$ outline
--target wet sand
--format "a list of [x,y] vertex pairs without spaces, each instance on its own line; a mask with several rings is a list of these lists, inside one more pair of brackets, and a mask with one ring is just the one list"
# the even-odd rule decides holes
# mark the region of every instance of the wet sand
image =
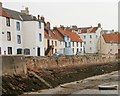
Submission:
[[70,83],[66,83],[52,89],[38,90],[40,91],[35,92],[23,93],[26,94],[39,94],[39,96],[44,96],[45,94],[49,94],[49,96],[53,96],[51,95],[58,96],[72,96],[72,94],[118,94],[118,90],[100,90],[98,89],[98,85],[118,85],[119,78],[118,77],[118,71],[116,71],[106,74],[95,76],[84,79],[79,81],[75,81]]

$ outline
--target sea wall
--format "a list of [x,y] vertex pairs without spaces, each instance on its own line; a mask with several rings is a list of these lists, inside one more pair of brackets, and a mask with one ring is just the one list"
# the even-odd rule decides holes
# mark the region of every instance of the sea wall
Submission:
[[26,64],[28,69],[31,70],[45,69],[60,68],[64,67],[67,66],[65,67],[78,66],[84,66],[82,65],[86,66],[93,65],[104,64],[108,63],[117,62],[118,60],[117,56],[113,55],[83,55],[81,56],[71,56],[55,57],[26,57]]
[[84,66],[82,65],[87,66],[93,65],[104,64],[109,63],[116,62],[118,61],[117,56],[113,55],[85,55],[81,56],[71,56],[55,57],[40,57],[26,56],[28,57],[24,56],[1,56],[2,62],[2,75],[7,74],[26,74],[27,72],[27,70],[32,70],[36,71],[42,69],[49,69],[58,68],[79,66]]
[[19,74],[26,74],[27,70],[26,66],[25,57],[23,56],[0,56],[1,60],[2,67],[1,65],[2,71],[2,75],[6,75]]

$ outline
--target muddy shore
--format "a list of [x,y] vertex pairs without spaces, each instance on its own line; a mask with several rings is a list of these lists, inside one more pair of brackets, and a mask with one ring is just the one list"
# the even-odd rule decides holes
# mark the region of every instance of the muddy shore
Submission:
[[[119,70],[118,63],[108,63],[110,64],[95,65],[85,66],[81,66],[67,67],[67,66],[63,68],[64,67],[57,69],[59,68],[51,69],[42,69],[37,71],[36,74],[42,78],[54,88],[55,87],[61,84],[62,84],[79,80],[89,77],[102,74],[107,73],[114,71]],[[3,95],[11,94],[15,96],[16,95],[23,94],[25,92],[32,92],[37,91],[43,89],[48,89],[49,87],[47,86],[32,74],[30,73],[26,74],[28,75],[6,75],[2,76],[2,89]]]

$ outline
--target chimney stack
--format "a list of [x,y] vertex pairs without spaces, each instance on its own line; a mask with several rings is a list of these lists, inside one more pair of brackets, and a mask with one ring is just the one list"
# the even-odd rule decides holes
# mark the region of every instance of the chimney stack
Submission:
[[38,15],[38,22],[40,19],[40,15]]
[[25,7],[25,10],[21,10],[21,13],[26,13],[24,14],[29,15],[29,11],[28,7]]
[[46,25],[46,27],[49,31],[50,29],[50,22],[47,22]]
[[98,27],[101,28],[101,24],[99,22]]
[[41,20],[44,24],[45,20],[45,19],[42,15],[41,17]]
[[2,16],[2,2],[0,2],[0,16]]

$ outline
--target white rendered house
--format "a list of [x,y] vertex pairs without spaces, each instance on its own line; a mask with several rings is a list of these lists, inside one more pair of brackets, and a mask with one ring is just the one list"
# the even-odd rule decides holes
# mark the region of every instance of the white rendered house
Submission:
[[0,16],[0,33],[1,31],[0,38],[0,51],[2,55],[19,55],[17,54],[32,56],[44,56],[44,24],[41,22],[40,17],[36,18],[35,16],[29,15],[29,11],[28,8],[19,12],[12,10],[4,8],[2,8],[2,3],[0,3],[0,9],[2,12],[2,14]]
[[99,25],[96,27],[90,27],[78,28],[78,32],[77,32],[83,41],[84,43],[84,53],[98,53],[99,49],[98,51],[97,44],[100,37],[101,31],[102,31],[101,24],[97,24]]

